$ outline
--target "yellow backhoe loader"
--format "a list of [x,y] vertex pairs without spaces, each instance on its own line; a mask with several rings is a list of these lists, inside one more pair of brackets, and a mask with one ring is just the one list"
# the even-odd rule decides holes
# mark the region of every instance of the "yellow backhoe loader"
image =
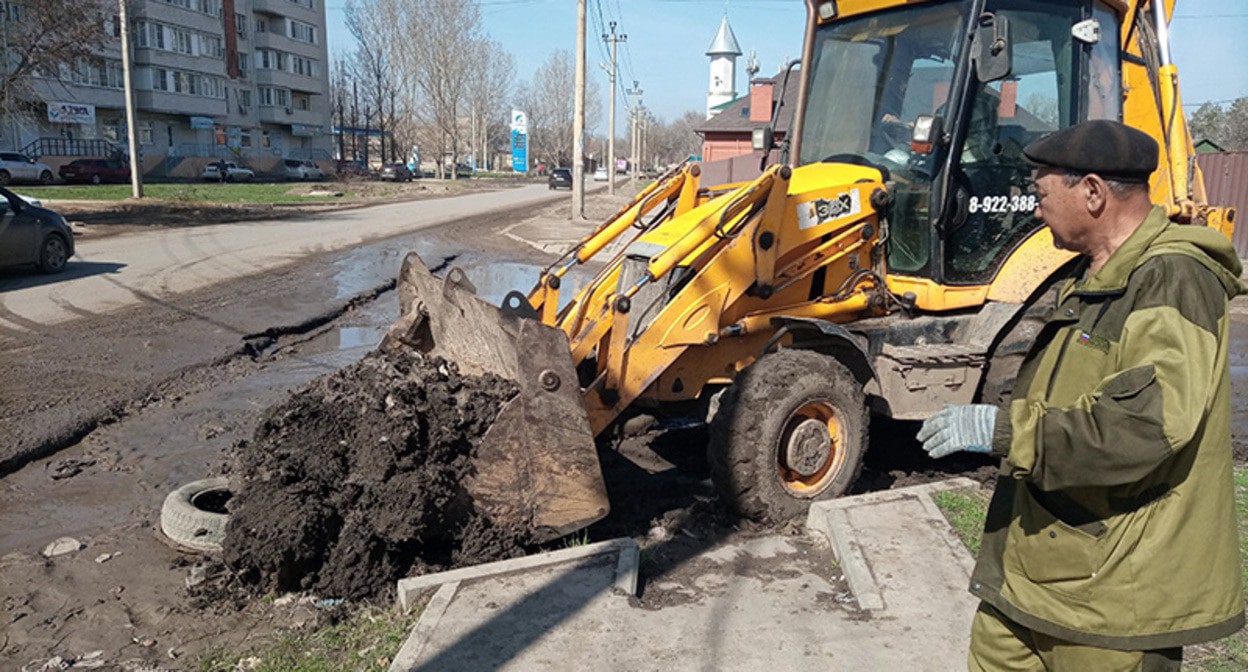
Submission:
[[[678,406],[716,393],[708,458],[719,493],[742,515],[780,521],[804,512],[811,501],[845,493],[860,471],[871,411],[901,419],[921,419],[946,404],[1004,400],[1044,312],[1046,294],[1072,261],[1037,219],[1023,146],[1046,133],[1092,118],[1119,119],[1156,137],[1163,153],[1150,189],[1176,221],[1232,231],[1234,210],[1208,206],[1182,109],[1167,33],[1174,0],[809,0],[801,68],[789,68],[800,88],[790,133],[777,144],[771,126],[756,129],[754,146],[773,161],[754,181],[703,186],[698,165],[683,165],[665,175],[543,272],[532,291],[510,293],[498,309],[478,298],[460,271],[436,279],[414,254],[406,259],[399,279],[402,315],[382,342],[385,348],[413,347],[447,357],[468,372],[490,371],[519,381],[521,389],[483,439],[470,489],[483,510],[549,539],[587,525],[609,512],[593,439],[629,412]],[[606,257],[606,264],[570,300],[560,292],[568,272]]]

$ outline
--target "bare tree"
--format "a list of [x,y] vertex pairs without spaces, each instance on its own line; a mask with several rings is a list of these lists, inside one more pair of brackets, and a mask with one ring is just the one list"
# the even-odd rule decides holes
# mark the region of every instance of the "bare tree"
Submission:
[[[571,53],[565,49],[553,53],[537,70],[530,81],[519,88],[516,97],[518,107],[528,112],[530,148],[538,159],[552,166],[566,166],[572,164],[574,84],[574,67]],[[601,94],[596,84],[588,84],[586,92],[586,134],[590,134],[593,127],[592,120],[599,119],[602,113]]]
[[469,109],[471,114],[472,132],[472,152],[478,159],[479,167],[483,157],[488,162],[492,149],[508,129],[508,103],[511,99],[511,89],[514,76],[514,58],[496,42],[484,37],[476,45],[473,51],[474,66],[469,73],[468,86]]
[[[11,113],[11,104],[18,100],[30,100],[32,76],[40,74],[57,79],[66,78],[83,63],[96,58],[110,38],[110,33],[118,31],[115,4],[106,5],[102,0],[11,0],[0,4],[0,18],[3,22],[0,49],[5,66],[0,73],[0,96]],[[109,33],[104,28],[110,19]]]

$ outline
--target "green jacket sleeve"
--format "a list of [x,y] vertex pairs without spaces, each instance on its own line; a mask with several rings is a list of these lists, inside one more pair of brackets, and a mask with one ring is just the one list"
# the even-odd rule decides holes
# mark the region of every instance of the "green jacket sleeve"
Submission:
[[1168,276],[1159,263],[1145,275],[1135,294],[1135,302],[1121,333],[1117,370],[1106,376],[1069,406],[1058,408],[1036,400],[1015,400],[1009,409],[1013,438],[1008,458],[1013,476],[1030,480],[1043,490],[1090,486],[1111,486],[1136,482],[1189,443],[1206,415],[1207,407],[1219,378],[1219,319],[1226,311],[1226,294],[1215,278],[1206,272]]

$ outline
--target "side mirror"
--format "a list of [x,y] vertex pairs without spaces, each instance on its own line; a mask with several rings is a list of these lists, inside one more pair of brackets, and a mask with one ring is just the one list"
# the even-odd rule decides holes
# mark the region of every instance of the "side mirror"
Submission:
[[774,130],[770,124],[765,126],[753,129],[752,134],[752,147],[754,150],[761,151],[765,153],[770,151],[775,147]]
[[911,148],[914,153],[924,155],[931,154],[936,145],[941,142],[943,134],[943,122],[941,117],[930,115],[921,115],[916,118],[911,136]]
[[988,82],[1001,79],[1009,75],[1012,69],[1012,47],[1008,19],[1004,16],[991,13],[983,13],[978,19],[972,47],[972,58],[979,81]]

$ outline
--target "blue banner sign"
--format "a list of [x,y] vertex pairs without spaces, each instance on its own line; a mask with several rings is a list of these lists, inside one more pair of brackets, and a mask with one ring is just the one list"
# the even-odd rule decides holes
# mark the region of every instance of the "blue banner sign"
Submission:
[[518,129],[513,129],[511,138],[512,142],[512,166],[514,171],[519,172],[527,172],[528,168],[527,149],[527,134]]

